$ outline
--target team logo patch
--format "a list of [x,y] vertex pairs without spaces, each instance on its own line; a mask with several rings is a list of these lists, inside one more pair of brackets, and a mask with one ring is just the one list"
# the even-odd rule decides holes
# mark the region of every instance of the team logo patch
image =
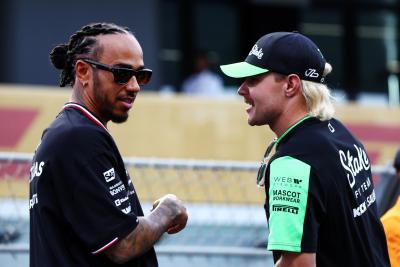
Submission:
[[108,182],[109,182],[115,179],[115,173],[114,168],[112,168],[107,171],[103,173],[104,177],[107,183]]
[[317,73],[316,69],[307,69],[305,72],[305,76],[313,78],[318,78],[319,76],[318,71]]
[[262,48],[258,48],[257,44],[255,44],[252,48],[250,52],[249,51],[249,55],[253,55],[257,57],[259,59],[261,59],[263,55],[263,53]]

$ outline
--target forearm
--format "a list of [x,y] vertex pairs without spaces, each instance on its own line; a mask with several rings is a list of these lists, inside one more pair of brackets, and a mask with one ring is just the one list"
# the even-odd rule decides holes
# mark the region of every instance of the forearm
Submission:
[[300,253],[286,252],[282,252],[282,255],[275,265],[275,267],[314,267],[316,266],[315,253]]
[[[161,204],[154,209],[147,217],[138,217],[139,223],[135,229],[130,234],[108,249],[105,252],[110,259],[117,263],[123,263],[144,253],[149,250],[160,237],[164,233],[172,226],[177,218],[177,214],[179,214],[179,210],[174,208],[174,205],[167,205]],[[185,221],[187,220],[187,215]]]
[[139,223],[137,226],[130,234],[113,246],[106,251],[107,256],[114,262],[121,264],[144,253],[149,250],[165,231],[165,229],[162,224],[158,223],[151,218],[139,217]]

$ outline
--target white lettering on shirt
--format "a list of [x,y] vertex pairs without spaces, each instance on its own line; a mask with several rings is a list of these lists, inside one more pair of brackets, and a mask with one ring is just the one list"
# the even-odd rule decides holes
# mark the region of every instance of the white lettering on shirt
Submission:
[[103,173],[104,177],[107,183],[108,182],[109,182],[115,179],[115,173],[114,168],[112,168],[107,171]]
[[348,149],[346,154],[343,150],[339,150],[339,154],[341,163],[343,167],[347,172],[347,177],[350,187],[353,188],[355,184],[355,177],[359,174],[361,170],[368,170],[370,169],[370,165],[369,160],[365,151],[361,148],[354,144],[354,146],[357,152],[357,156],[355,158],[350,152]]
[[111,190],[121,185],[122,183],[122,181],[120,181],[115,184],[109,187],[109,190]]
[[126,208],[122,209],[122,212],[126,214],[130,213],[131,211],[131,206],[130,205]]
[[45,164],[42,160],[40,163],[36,162],[33,162],[32,165],[30,169],[30,181],[29,179],[30,183],[35,177],[39,177],[42,173],[43,172],[43,168]]
[[32,196],[33,197],[29,199],[29,209],[31,209],[35,206],[34,205],[38,203],[38,199],[37,194],[33,194]]
[[119,206],[123,203],[129,199],[127,195],[126,197],[119,199],[118,199],[114,201],[116,206]]
[[112,189],[110,190],[110,194],[113,196],[125,190],[125,186],[126,185],[122,184],[117,187],[118,188]]
[[366,198],[366,200],[357,207],[355,208],[353,208],[353,216],[354,218],[360,216],[366,211],[368,207],[374,203],[376,199],[375,191],[373,190],[371,194]]

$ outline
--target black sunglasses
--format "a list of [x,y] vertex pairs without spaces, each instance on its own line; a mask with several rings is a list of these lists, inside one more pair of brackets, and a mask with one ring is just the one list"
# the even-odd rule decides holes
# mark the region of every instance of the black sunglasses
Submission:
[[148,69],[144,69],[134,70],[129,68],[117,67],[104,64],[98,62],[90,59],[86,59],[84,58],[80,60],[82,60],[85,62],[89,64],[93,67],[103,70],[111,72],[113,74],[115,82],[122,85],[128,83],[132,76],[135,76],[136,80],[139,85],[143,85],[147,84],[150,80],[152,75],[152,70]]
[[259,187],[263,187],[265,184],[265,178],[266,172],[269,162],[271,155],[272,150],[277,142],[277,138],[274,138],[267,148],[260,166],[259,170],[258,170],[256,182]]

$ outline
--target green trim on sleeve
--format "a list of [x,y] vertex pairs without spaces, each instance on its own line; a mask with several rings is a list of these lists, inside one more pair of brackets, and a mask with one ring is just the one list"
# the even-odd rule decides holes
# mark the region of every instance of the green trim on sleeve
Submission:
[[309,180],[311,167],[305,163],[289,156],[285,156],[274,160],[271,164],[269,180],[270,180],[269,195],[269,227],[268,250],[279,250],[295,252],[301,252],[301,246],[304,227],[304,222],[307,205],[309,185]]

